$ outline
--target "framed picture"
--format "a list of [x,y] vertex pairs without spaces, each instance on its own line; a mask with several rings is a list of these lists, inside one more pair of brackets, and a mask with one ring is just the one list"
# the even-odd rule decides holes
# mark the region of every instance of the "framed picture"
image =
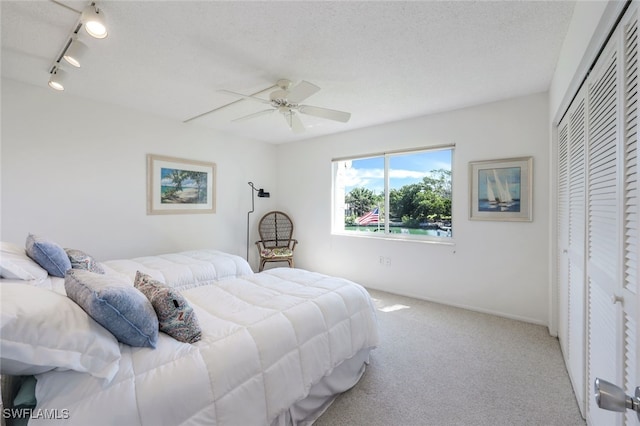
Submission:
[[526,221],[532,221],[532,171],[533,161],[532,157],[517,158],[469,162],[470,186],[470,220]]
[[216,164],[212,163],[148,154],[147,159],[147,214],[172,214],[215,213],[215,202]]

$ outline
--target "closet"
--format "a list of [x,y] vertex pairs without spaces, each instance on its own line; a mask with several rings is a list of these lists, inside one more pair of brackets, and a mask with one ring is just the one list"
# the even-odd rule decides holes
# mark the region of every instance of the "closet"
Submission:
[[636,386],[640,386],[638,338],[638,188],[637,124],[638,82],[638,5],[634,1],[628,8],[557,127],[556,232],[556,274],[559,310],[558,334],[562,350],[579,406],[588,423],[594,425],[640,425],[635,412],[618,413],[599,409],[593,396],[593,384],[597,377],[619,385],[630,395],[634,395]]

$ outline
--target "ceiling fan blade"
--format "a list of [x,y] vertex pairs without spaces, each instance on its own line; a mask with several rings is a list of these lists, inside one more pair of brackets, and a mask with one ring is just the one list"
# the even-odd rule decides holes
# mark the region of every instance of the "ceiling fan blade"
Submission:
[[267,104],[270,104],[270,101],[252,96],[248,95],[246,95],[231,91],[223,89],[221,89],[217,92],[225,93],[251,100]]
[[266,109],[268,110],[264,110],[254,113],[248,115],[232,120],[234,122],[238,121],[242,121],[250,119],[264,115],[270,114],[277,110],[273,109]]
[[345,123],[349,121],[351,114],[347,112],[312,106],[304,105],[299,105],[298,110],[300,113],[319,117],[337,121],[344,122]]
[[300,119],[293,111],[290,110],[282,114],[293,133],[301,133],[305,131],[305,127]]
[[302,81],[297,85],[289,90],[287,97],[288,102],[296,104],[302,101],[312,95],[318,92],[320,89],[319,87],[313,84],[306,81]]
[[301,120],[299,116],[292,111],[291,114],[291,128],[294,133],[302,133],[305,131],[305,127]]

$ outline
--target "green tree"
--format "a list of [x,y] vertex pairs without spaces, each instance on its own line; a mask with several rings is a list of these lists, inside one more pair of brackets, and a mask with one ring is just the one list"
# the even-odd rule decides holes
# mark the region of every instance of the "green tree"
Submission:
[[398,189],[394,189],[390,191],[390,210],[393,217],[402,219],[403,224],[414,227],[426,220],[432,220],[451,216],[451,172],[448,170],[440,169],[431,171],[430,175],[423,178],[422,182],[414,184],[406,185]]
[[169,176],[174,184],[175,191],[182,191],[182,184],[184,180],[188,178],[188,172],[181,170],[173,169],[170,175]]
[[355,187],[345,197],[345,202],[349,204],[355,215],[358,217],[368,212],[376,205],[379,198],[370,189],[362,187]]
[[417,210],[418,196],[422,190],[422,184],[409,184],[397,189],[392,189],[390,192],[390,212],[393,217],[398,218],[417,218]]
[[185,173],[187,173],[186,179],[192,179],[195,183],[198,191],[197,202],[202,203],[207,203],[207,193],[206,189],[207,179],[207,173],[203,172],[190,171]]

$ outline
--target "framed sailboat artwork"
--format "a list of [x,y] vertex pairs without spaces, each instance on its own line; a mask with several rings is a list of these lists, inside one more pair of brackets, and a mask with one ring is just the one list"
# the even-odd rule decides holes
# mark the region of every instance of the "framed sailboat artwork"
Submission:
[[470,183],[470,220],[524,221],[532,221],[532,180],[533,157],[528,157],[469,162]]

